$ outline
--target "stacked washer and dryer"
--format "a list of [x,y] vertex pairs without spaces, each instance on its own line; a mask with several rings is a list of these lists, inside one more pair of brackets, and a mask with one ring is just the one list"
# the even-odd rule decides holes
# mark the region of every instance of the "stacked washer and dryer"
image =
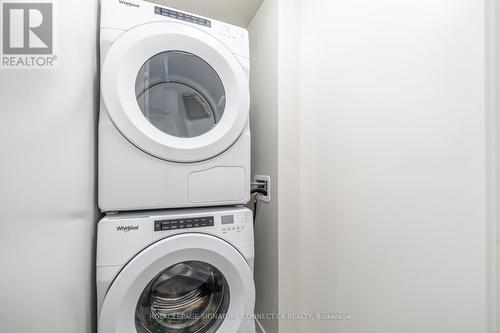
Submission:
[[102,0],[101,11],[101,96],[99,128],[99,206],[106,215],[98,224],[97,269],[98,333],[255,333],[253,317],[255,299],[253,268],[254,250],[252,212],[243,206],[250,198],[249,65],[248,31],[231,25],[142,1]]

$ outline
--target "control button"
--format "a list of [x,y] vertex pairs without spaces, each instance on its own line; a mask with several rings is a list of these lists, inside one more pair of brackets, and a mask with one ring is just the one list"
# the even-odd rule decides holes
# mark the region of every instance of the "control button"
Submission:
[[181,229],[194,228],[214,226],[214,217],[200,217],[198,218],[175,219],[167,220],[162,220],[154,221],[154,227],[155,231],[160,231],[176,229]]
[[188,22],[195,24],[202,25],[207,27],[211,27],[211,21],[202,18],[168,9],[155,6],[154,12],[159,15],[166,16],[171,18]]

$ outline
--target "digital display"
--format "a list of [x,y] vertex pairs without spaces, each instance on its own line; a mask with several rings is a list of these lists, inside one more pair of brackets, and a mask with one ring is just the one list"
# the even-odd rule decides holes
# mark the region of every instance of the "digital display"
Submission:
[[196,24],[208,27],[211,27],[211,22],[210,20],[199,17],[184,13],[169,9],[156,6],[155,7],[155,14],[165,16],[179,20]]
[[222,216],[222,225],[234,224],[234,217],[233,215],[230,215],[226,216]]

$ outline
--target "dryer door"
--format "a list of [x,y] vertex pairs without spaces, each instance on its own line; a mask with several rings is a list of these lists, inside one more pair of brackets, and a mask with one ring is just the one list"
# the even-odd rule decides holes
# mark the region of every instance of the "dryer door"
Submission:
[[114,124],[131,143],[148,153],[162,159],[177,162],[193,162],[209,159],[223,152],[233,144],[241,134],[248,120],[249,106],[249,90],[246,75],[237,59],[224,44],[204,31],[181,23],[163,22],[143,25],[124,33],[110,48],[103,63],[101,87],[103,101]]
[[124,267],[111,286],[105,298],[99,317],[99,332],[114,333],[173,333],[178,332],[215,333],[248,333],[253,324],[252,320],[255,298],[255,291],[251,270],[241,254],[231,245],[216,237],[200,234],[183,234],[162,240],[145,249]]

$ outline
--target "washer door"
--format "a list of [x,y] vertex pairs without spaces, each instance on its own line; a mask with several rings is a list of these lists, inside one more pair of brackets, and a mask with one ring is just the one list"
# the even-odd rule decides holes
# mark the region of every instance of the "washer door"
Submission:
[[247,333],[253,325],[252,318],[255,299],[255,290],[251,270],[241,254],[231,245],[216,237],[200,234],[184,234],[162,240],[145,249],[124,267],[111,286],[105,298],[99,319],[99,332],[114,333]]
[[104,103],[114,124],[130,142],[144,151],[159,158],[176,162],[193,162],[209,159],[223,152],[233,144],[241,134],[248,120],[249,106],[249,89],[245,74],[237,59],[224,44],[205,32],[187,25],[170,22],[145,24],[127,31],[111,46],[103,64],[101,88]]

